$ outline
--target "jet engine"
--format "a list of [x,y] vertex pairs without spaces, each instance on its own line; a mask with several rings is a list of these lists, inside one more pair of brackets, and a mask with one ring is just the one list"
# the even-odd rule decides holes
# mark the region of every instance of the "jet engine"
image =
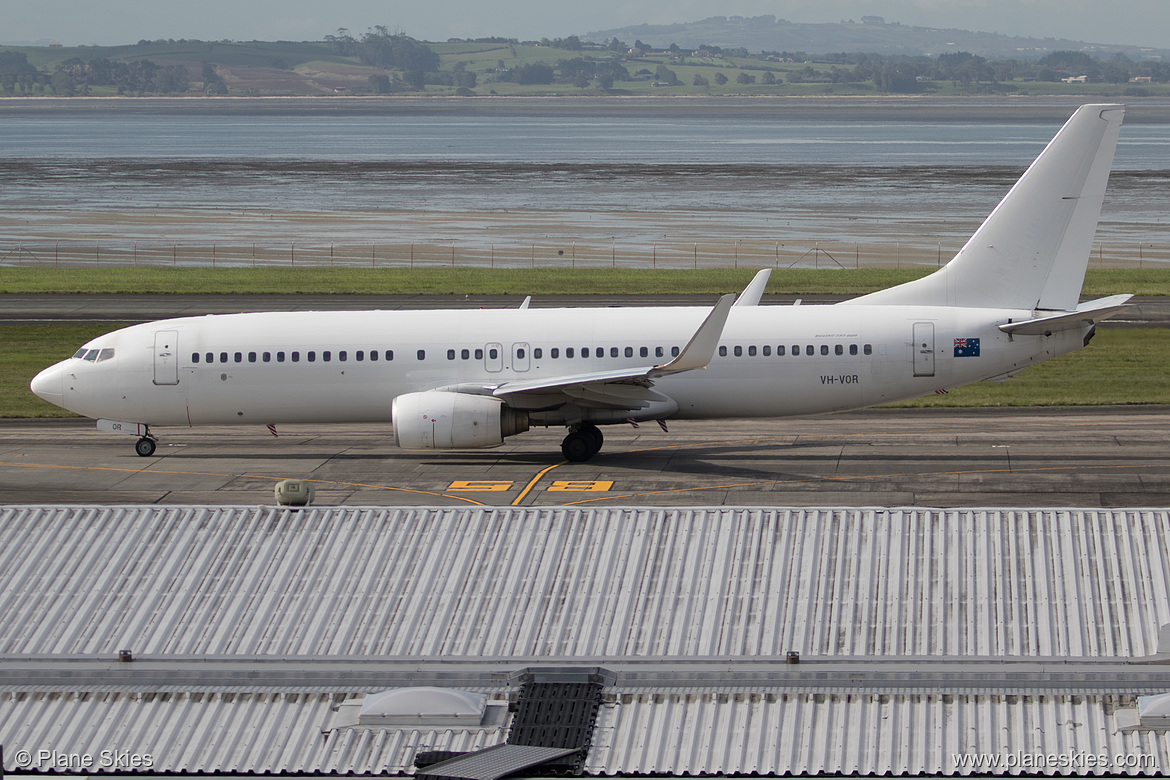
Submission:
[[392,419],[396,445],[406,449],[454,449],[490,447],[500,445],[505,437],[529,430],[528,412],[511,409],[495,397],[453,392],[427,391],[400,395],[392,402]]

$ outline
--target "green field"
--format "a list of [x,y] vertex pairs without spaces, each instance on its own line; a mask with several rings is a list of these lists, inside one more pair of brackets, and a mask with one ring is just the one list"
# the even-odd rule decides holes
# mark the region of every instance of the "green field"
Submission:
[[[636,294],[719,294],[740,291],[751,280],[755,270],[515,269],[334,269],[322,267],[294,268],[135,268],[71,269],[0,267],[0,293],[162,293],[217,294],[477,294],[481,295]],[[928,270],[862,269],[833,270],[793,269],[773,272],[766,292],[774,294],[860,295],[925,276]],[[1138,295],[1170,295],[1170,270],[1127,269],[1113,270],[1088,270],[1083,290],[1086,295],[1100,296],[1126,292]]]

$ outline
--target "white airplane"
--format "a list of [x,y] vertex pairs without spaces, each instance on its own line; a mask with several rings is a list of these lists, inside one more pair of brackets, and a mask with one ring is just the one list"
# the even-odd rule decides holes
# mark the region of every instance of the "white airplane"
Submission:
[[568,426],[561,450],[568,461],[586,461],[602,448],[600,425],[705,418],[778,417],[836,412],[919,396],[978,381],[1008,377],[1033,364],[1082,347],[1091,339],[1097,322],[1117,313],[1131,296],[1118,295],[1078,304],[1079,297],[1124,112],[1122,105],[1085,105],[1075,113],[955,257],[942,269],[922,279],[830,306],[758,306],[768,274],[762,271],[740,296],[724,295],[714,307],[533,309],[485,310],[250,313],[171,319],[128,327],[94,339],[70,358],[43,370],[32,381],[31,390],[44,400],[98,421],[99,429],[137,434],[136,452],[144,457],[155,453],[154,426],[247,424],[392,422],[396,444],[409,450],[493,447],[533,426]]

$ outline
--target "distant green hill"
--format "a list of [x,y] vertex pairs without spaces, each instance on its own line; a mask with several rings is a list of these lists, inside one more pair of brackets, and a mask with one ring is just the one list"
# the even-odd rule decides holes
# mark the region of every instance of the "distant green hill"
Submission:
[[590,32],[584,38],[599,41],[615,39],[632,42],[638,40],[657,48],[667,48],[672,42],[688,50],[705,44],[728,48],[744,48],[752,52],[766,51],[824,53],[831,52],[874,53],[886,55],[933,56],[943,53],[966,51],[989,59],[1014,58],[1035,59],[1053,51],[1070,50],[1085,52],[1104,59],[1118,52],[1135,59],[1153,55],[1170,60],[1170,49],[1156,50],[1129,45],[1088,43],[1050,38],[1031,38],[961,30],[909,26],[894,22],[888,23],[880,16],[867,16],[855,21],[836,23],[796,23],[766,15],[754,17],[717,16],[690,23],[663,25],[640,25]]

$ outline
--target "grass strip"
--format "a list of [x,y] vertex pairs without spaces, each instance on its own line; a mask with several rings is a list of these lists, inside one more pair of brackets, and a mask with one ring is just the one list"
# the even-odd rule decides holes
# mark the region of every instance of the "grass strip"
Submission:
[[[946,395],[932,395],[894,405],[901,407],[973,407],[1158,404],[1170,402],[1170,329],[1117,329],[1101,329],[1089,347],[1027,369],[1007,382],[979,383],[955,389]],[[122,325],[45,324],[0,326],[5,348],[0,353],[0,418],[68,417],[73,415],[36,398],[28,388],[30,380],[43,368],[74,353],[83,343]]]
[[[755,269],[652,270],[648,269],[522,269],[396,268],[374,269],[309,267],[303,268],[143,268],[65,269],[17,266],[0,268],[0,293],[307,294],[474,294],[486,295],[637,294],[719,294],[741,291],[755,273]],[[864,268],[835,270],[791,269],[774,271],[766,292],[776,294],[860,295],[925,276],[930,271]],[[1127,292],[1139,295],[1170,295],[1170,269],[1089,269],[1083,290],[1088,295],[1104,295]]]

